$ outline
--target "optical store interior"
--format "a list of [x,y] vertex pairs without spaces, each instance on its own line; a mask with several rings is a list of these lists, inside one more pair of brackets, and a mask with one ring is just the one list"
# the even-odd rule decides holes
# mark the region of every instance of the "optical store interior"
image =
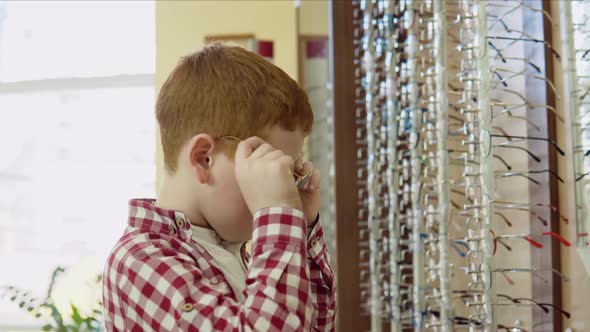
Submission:
[[[320,193],[319,223],[307,223],[308,233],[320,225],[330,274],[318,277],[333,280],[329,283],[333,324],[315,325],[316,330],[389,332],[416,331],[590,331],[590,0],[553,1],[541,0],[297,0],[141,1],[9,1],[0,1],[0,331],[111,331],[109,307],[104,304],[109,257],[128,223],[130,198],[157,198],[165,186],[167,170],[161,132],[155,113],[159,96],[182,57],[214,44],[238,47],[259,56],[288,75],[305,93],[313,114],[313,128],[302,144],[301,156],[318,170],[317,189]],[[245,245],[256,263],[257,238]],[[170,330],[162,328],[126,325],[125,330]],[[202,323],[195,330],[232,330]],[[249,330],[264,330],[253,320]],[[235,306],[248,311],[248,300]],[[302,323],[298,330],[313,329]],[[272,324],[266,331],[281,330]]]

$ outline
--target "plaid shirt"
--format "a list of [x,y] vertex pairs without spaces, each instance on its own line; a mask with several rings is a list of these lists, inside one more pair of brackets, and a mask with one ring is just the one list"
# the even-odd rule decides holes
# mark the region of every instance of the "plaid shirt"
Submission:
[[104,272],[103,285],[103,301],[107,331],[323,331],[334,331],[335,309],[335,292],[334,275],[330,265],[321,227],[318,222],[306,235],[306,223],[302,212],[294,209],[280,208],[270,208],[259,211],[254,215],[254,228],[252,242],[252,254],[246,278],[245,301],[240,303],[210,255],[202,247],[191,240],[191,227],[183,213],[156,207],[153,200],[139,199],[130,201],[129,225],[109,256]]

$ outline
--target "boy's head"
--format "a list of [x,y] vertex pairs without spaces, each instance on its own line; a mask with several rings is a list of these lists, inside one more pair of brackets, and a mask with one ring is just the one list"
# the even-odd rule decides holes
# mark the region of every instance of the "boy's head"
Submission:
[[179,189],[198,214],[227,241],[239,242],[249,239],[251,235],[251,216],[235,179],[233,157],[238,141],[222,137],[231,136],[241,139],[257,136],[296,159],[300,156],[304,138],[312,129],[313,114],[305,92],[283,71],[260,56],[239,47],[212,44],[195,53],[182,58],[161,88],[156,105],[156,113],[160,130],[166,174]]

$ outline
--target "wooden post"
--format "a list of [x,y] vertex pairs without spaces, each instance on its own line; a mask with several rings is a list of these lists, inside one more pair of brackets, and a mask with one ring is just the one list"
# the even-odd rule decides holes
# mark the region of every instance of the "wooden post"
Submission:
[[360,293],[359,256],[359,237],[357,196],[357,145],[355,137],[356,130],[355,99],[354,47],[353,6],[352,1],[330,1],[331,18],[330,22],[331,36],[332,67],[331,71],[333,86],[334,110],[335,189],[337,256],[337,290],[338,304],[337,331],[346,332],[366,331],[370,328],[368,316],[361,313]]
[[[541,249],[532,247],[531,258],[531,265],[540,270],[537,274],[532,276],[532,296],[535,301],[542,303],[549,303],[561,308],[561,281],[558,275],[552,272],[552,269],[560,270],[560,243],[549,237],[539,238],[544,247]],[[542,43],[524,41],[524,56],[541,69],[541,75],[528,67],[526,74],[544,76],[548,81],[553,82],[553,60],[558,58]],[[542,185],[530,184],[529,189],[530,201],[534,203],[544,203],[559,208],[558,185],[557,179],[547,173],[534,176]],[[551,22],[538,12],[523,8],[523,31],[534,38],[542,40],[552,46],[552,29]],[[529,108],[527,114],[528,119],[540,127],[540,132],[529,127],[528,136],[545,137],[556,142],[556,117],[549,109]],[[555,95],[551,87],[546,81],[530,76],[525,78],[525,96],[530,103],[536,105],[547,105],[555,109]],[[531,169],[540,170],[549,169],[557,174],[557,150],[546,142],[529,140],[528,145],[531,152],[543,159],[543,163],[531,165]],[[539,331],[562,331],[562,314],[556,310],[551,310],[548,315],[539,306],[533,306],[533,325],[530,330]],[[560,220],[557,212],[545,207],[532,207],[538,215],[549,221],[548,227],[541,224],[536,216],[530,215],[530,225],[531,233],[536,234],[552,231],[559,234]],[[550,1],[546,0],[526,1],[528,6],[551,13]]]

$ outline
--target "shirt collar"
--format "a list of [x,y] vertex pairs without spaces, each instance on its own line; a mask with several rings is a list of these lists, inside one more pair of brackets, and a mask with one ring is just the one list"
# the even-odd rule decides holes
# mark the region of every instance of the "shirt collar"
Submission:
[[191,225],[192,234],[192,238],[199,241],[203,241],[207,243],[222,247],[232,252],[239,252],[240,248],[247,242],[231,242],[223,240],[219,234],[215,230],[208,228],[198,226],[194,225]]
[[141,198],[129,200],[129,216],[128,225],[139,229],[143,232],[152,233],[162,233],[174,236],[178,236],[183,240],[188,241],[194,232],[198,232],[198,237],[213,244],[220,245],[226,248],[235,246],[239,247],[243,246],[245,242],[239,243],[234,243],[225,241],[212,229],[191,225],[188,219],[183,212],[175,210],[171,210],[158,207],[155,204],[156,199]]
[[155,199],[131,199],[129,202],[129,215],[128,224],[133,227],[137,228],[144,232],[157,233],[164,233],[173,236],[178,236],[185,240],[189,239],[192,233],[191,226],[186,216],[180,211],[166,209],[155,206]]
[[192,225],[193,236],[193,240],[196,236],[198,239],[211,244],[216,245],[221,245],[221,239],[219,235],[215,232],[215,230],[203,227]]

